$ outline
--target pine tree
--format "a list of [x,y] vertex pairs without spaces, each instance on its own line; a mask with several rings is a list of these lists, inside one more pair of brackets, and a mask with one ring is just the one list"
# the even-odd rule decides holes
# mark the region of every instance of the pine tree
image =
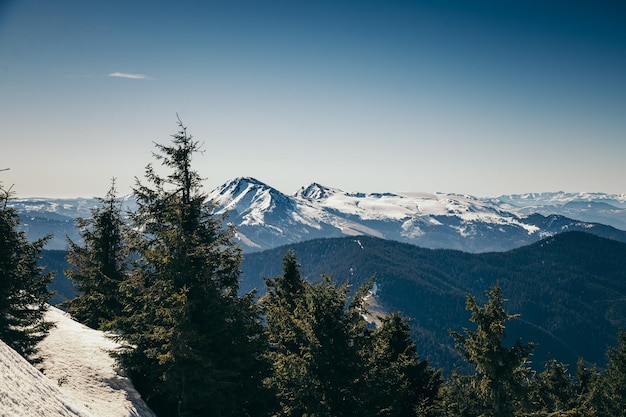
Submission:
[[146,169],[146,185],[138,180],[134,192],[138,207],[131,217],[136,233],[130,241],[136,260],[133,272],[124,287],[132,302],[127,305],[129,318],[120,324],[124,339],[135,348],[121,355],[120,360],[129,371],[154,407],[164,415],[189,416],[244,416],[263,415],[266,411],[266,396],[261,384],[267,368],[262,356],[265,345],[260,318],[251,294],[242,297],[238,296],[241,250],[234,242],[233,228],[224,228],[222,219],[212,215],[213,208],[201,190],[201,178],[191,166],[192,157],[200,151],[200,144],[191,137],[179,120],[180,131],[174,135],[172,145],[155,144],[157,151],[154,156],[170,174],[166,176],[159,175],[150,163]]
[[113,180],[105,199],[99,198],[100,206],[91,209],[91,218],[80,218],[76,220],[80,236],[84,243],[84,247],[68,239],[69,249],[67,258],[71,268],[66,271],[66,275],[73,281],[79,292],[77,297],[62,304],[75,319],[93,328],[109,328],[115,320],[122,316],[123,305],[120,287],[125,278],[128,269],[126,243],[124,237],[125,225],[121,209],[121,201],[116,197],[115,180]]
[[500,417],[511,416],[522,408],[523,400],[526,395],[526,380],[529,373],[528,360],[534,347],[532,343],[524,345],[519,339],[512,347],[506,347],[501,344],[505,338],[505,322],[519,316],[507,314],[504,309],[505,300],[498,285],[485,293],[489,301],[483,306],[478,305],[474,296],[468,294],[466,306],[471,313],[470,320],[478,326],[475,331],[464,329],[465,335],[452,331],[450,332],[455,340],[457,351],[475,367],[475,375],[467,379],[478,401],[476,406],[478,413],[488,416]]
[[283,260],[283,275],[273,278],[265,278],[267,291],[260,301],[266,322],[266,332],[270,348],[267,353],[268,359],[273,366],[273,374],[266,379],[265,383],[274,393],[280,404],[280,416],[301,416],[307,414],[311,403],[315,402],[314,387],[309,361],[311,354],[305,324],[305,293],[309,285],[301,277],[298,263],[294,252],[290,250],[286,254]]
[[549,417],[583,417],[620,416],[619,412],[610,408],[612,402],[607,402],[602,389],[602,375],[595,367],[589,368],[585,366],[583,359],[578,359],[576,377],[569,374],[566,366],[554,360],[549,360],[545,366],[545,370],[530,380],[529,389],[529,395],[527,407],[528,411],[525,415]]
[[349,302],[347,285],[337,285],[330,277],[324,276],[315,286],[300,278],[299,268],[293,252],[288,252],[284,259],[282,276],[266,280],[267,292],[261,301],[266,318],[268,338],[271,348],[268,354],[273,364],[273,375],[265,381],[276,393],[280,406],[280,416],[364,416],[367,411],[364,407],[366,390],[364,374],[366,363],[362,353],[363,346],[369,342],[369,332],[359,310],[361,305],[360,301]]
[[19,215],[16,210],[7,206],[11,196],[11,191],[0,187],[0,339],[34,364],[41,360],[36,356],[38,343],[46,336],[52,324],[46,321],[44,315],[47,309],[47,303],[52,294],[47,288],[52,279],[52,273],[44,273],[43,268],[38,266],[38,261],[42,249],[49,237],[41,239],[33,243],[29,243],[24,232],[18,230],[20,223]]
[[620,329],[617,335],[618,342],[616,347],[608,347],[607,351],[608,363],[606,373],[607,397],[609,401],[611,415],[618,417],[622,417],[626,416],[626,330]]
[[[583,359],[579,358],[577,365],[576,377],[577,383],[575,386],[576,396],[573,409],[569,414],[577,417],[595,417],[604,415],[611,416],[620,416],[619,412],[614,410],[606,412],[607,406],[607,399],[603,391],[604,385],[604,378],[601,371],[597,369],[595,365],[590,367],[586,366]],[[613,406],[617,404],[613,402],[609,399]],[[624,413],[623,407],[620,412]]]
[[554,360],[549,360],[545,365],[545,370],[531,380],[529,394],[529,401],[533,410],[539,415],[543,414],[548,415],[565,412],[573,407],[577,392],[574,378],[570,375],[566,366]]
[[312,286],[305,300],[309,325],[308,329],[311,339],[311,367],[317,389],[318,401],[315,405],[313,414],[323,416],[362,416],[364,395],[366,386],[363,377],[366,367],[360,350],[369,339],[369,334],[366,330],[365,321],[358,310],[359,304],[349,303],[348,292],[349,288],[347,284],[337,285],[331,277],[324,275],[321,281]]
[[442,382],[441,373],[430,367],[427,361],[420,360],[417,351],[417,347],[411,336],[407,320],[397,312],[382,318],[382,326],[374,332],[371,348],[371,356],[368,373],[369,387],[368,395],[369,405],[377,416],[394,416],[401,417],[438,415],[440,405],[439,392]]

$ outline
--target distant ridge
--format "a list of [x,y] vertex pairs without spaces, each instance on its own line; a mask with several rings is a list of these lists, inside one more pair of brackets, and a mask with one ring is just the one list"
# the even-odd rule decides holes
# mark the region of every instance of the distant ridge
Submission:
[[546,192],[544,193],[533,193],[504,195],[486,200],[502,206],[514,208],[522,213],[528,214],[537,213],[547,216],[553,214],[574,218],[582,221],[605,224],[626,231],[626,194],[584,193]]
[[[424,247],[456,249],[475,253],[513,249],[565,231],[579,230],[626,242],[626,195],[611,195],[599,193],[544,193],[502,196],[494,199],[482,199],[466,195],[410,192],[396,193],[369,193],[349,192],[315,183],[302,187],[292,195],[287,195],[255,178],[240,177],[227,182],[207,194],[215,206],[215,212],[227,216],[227,221],[236,226],[238,239],[245,252],[258,251],[286,244],[321,238],[367,235],[414,244]],[[90,208],[98,205],[97,199],[76,199],[15,199],[10,204],[19,210],[27,236],[32,240],[53,234],[47,249],[64,249],[67,245],[66,236],[78,240],[74,219],[79,216],[88,217]],[[132,197],[124,197],[124,208],[133,208]]]

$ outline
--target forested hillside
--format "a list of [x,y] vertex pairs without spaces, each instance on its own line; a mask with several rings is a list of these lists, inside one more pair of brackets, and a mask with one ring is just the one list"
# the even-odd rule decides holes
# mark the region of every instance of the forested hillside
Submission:
[[[475,294],[481,299],[482,293],[498,282],[508,300],[508,313],[521,313],[521,318],[510,323],[507,333],[513,341],[518,337],[537,343],[533,360],[535,367],[542,368],[545,361],[552,358],[573,366],[581,355],[588,362],[604,364],[606,347],[615,344],[617,329],[626,326],[626,244],[578,232],[570,232],[551,237],[535,244],[504,253],[471,254],[449,250],[433,250],[381,239],[361,237],[316,240],[288,246],[294,250],[302,267],[302,274],[315,282],[323,273],[331,275],[340,282],[347,280],[356,288],[375,275],[378,289],[377,298],[388,312],[399,311],[412,319],[411,325],[420,353],[434,364],[450,370],[461,363],[448,329],[459,330],[468,325],[469,313],[465,307],[467,293]],[[247,254],[243,262],[242,291],[256,287],[261,294],[264,290],[262,278],[280,275],[281,261],[287,246],[259,253]]]
[[[604,364],[606,347],[615,344],[617,329],[626,327],[626,244],[579,232],[570,232],[546,239],[532,245],[503,253],[470,254],[458,251],[426,249],[403,243],[368,237],[360,237],[314,240],[257,253],[246,254],[242,266],[241,293],[256,288],[259,295],[265,292],[263,277],[273,277],[281,274],[281,263],[288,247],[295,251],[304,276],[311,281],[318,281],[323,273],[330,275],[340,282],[349,281],[355,289],[376,275],[377,299],[387,312],[399,311],[412,319],[411,328],[421,353],[435,364],[449,370],[460,363],[448,330],[460,330],[468,324],[469,312],[465,309],[466,294],[475,294],[480,298],[485,290],[498,283],[508,301],[507,308],[510,313],[521,313],[521,318],[510,323],[508,334],[513,340],[519,336],[536,343],[534,362],[538,368],[551,357],[573,365],[579,356],[592,363]],[[63,251],[43,251],[42,264],[58,272],[52,288],[56,291],[53,302],[58,303],[76,294],[62,272],[67,266]]]

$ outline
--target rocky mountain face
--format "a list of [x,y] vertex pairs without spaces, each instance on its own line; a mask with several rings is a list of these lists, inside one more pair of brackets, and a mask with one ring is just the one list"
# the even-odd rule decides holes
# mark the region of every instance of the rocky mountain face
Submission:
[[[502,196],[490,199],[481,199],[467,195],[419,193],[352,193],[314,183],[302,188],[292,195],[287,195],[260,181],[250,177],[235,179],[211,191],[208,196],[214,205],[215,213],[224,215],[227,221],[236,226],[237,236],[245,252],[252,252],[317,238],[365,235],[409,243],[428,248],[456,249],[471,252],[503,251],[525,245],[564,231],[583,231],[626,242],[626,195],[549,193]],[[78,242],[74,218],[90,216],[90,208],[99,205],[98,199],[15,199],[10,203],[20,211],[26,236],[33,240],[52,233],[53,237],[46,249],[65,249],[68,237]],[[133,209],[132,197],[124,197],[123,207]]]

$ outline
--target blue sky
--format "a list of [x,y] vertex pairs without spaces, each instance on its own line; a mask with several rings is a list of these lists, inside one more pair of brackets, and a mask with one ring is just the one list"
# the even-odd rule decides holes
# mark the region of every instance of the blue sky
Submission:
[[558,191],[626,192],[626,8],[616,1],[322,1],[68,1],[0,0],[0,169],[0,179],[5,187],[13,184],[18,196],[102,196],[116,176],[120,193],[126,193],[152,160],[153,142],[166,143],[177,130],[177,113],[193,136],[204,143],[205,152],[194,160],[208,191],[237,176],[252,176],[288,194],[314,181],[348,191],[439,191],[491,196],[507,193]]

